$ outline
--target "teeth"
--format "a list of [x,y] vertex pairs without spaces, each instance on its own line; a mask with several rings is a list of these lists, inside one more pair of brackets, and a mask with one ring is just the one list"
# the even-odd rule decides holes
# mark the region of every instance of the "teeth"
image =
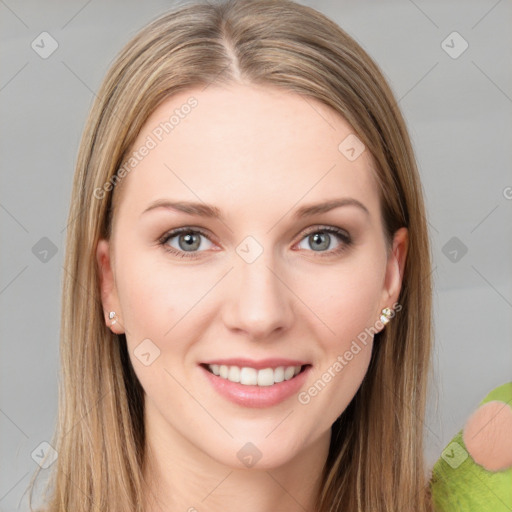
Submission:
[[231,381],[234,382],[240,382],[240,373],[241,373],[239,368],[235,366],[234,366],[229,367],[227,378]]
[[258,373],[259,373],[256,369],[248,367],[244,367],[240,369],[240,378],[239,383],[246,385],[258,385]]
[[232,382],[248,385],[269,386],[292,378],[300,372],[302,366],[281,366],[274,369],[268,368],[257,370],[253,368],[213,364],[207,366],[213,374]]

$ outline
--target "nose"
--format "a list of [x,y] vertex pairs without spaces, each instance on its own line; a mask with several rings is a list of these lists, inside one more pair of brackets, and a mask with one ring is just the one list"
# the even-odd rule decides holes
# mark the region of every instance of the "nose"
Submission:
[[226,293],[223,308],[224,325],[232,331],[241,331],[249,338],[255,340],[266,340],[275,337],[276,333],[283,333],[292,325],[293,319],[292,300],[293,294],[287,281],[287,274],[280,266],[276,267],[271,257],[264,251],[254,262],[248,263],[241,259],[236,262],[226,285],[228,289]]

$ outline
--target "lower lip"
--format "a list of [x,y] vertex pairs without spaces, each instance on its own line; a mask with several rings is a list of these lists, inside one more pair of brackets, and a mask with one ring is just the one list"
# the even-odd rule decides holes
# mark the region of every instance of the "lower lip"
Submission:
[[223,396],[234,403],[245,407],[260,408],[269,407],[278,404],[298,392],[301,387],[304,383],[312,366],[307,366],[303,371],[291,379],[268,386],[244,385],[239,383],[235,383],[221,377],[215,375],[204,367],[200,366],[201,370],[214,388]]

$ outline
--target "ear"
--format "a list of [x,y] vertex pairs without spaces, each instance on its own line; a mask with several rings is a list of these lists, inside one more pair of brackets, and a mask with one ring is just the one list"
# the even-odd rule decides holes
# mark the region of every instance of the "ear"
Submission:
[[381,309],[387,307],[393,310],[399,296],[402,284],[402,280],[408,249],[408,230],[405,226],[395,231],[392,248],[389,255],[386,270],[385,283],[381,305]]
[[[101,299],[104,311],[104,316],[106,324],[115,334],[121,334],[125,332],[122,326],[122,314],[118,297],[117,292],[112,265],[110,246],[110,242],[105,239],[100,239],[97,246],[96,252],[96,256],[99,274],[101,295]],[[109,318],[109,312],[116,312],[115,322]]]

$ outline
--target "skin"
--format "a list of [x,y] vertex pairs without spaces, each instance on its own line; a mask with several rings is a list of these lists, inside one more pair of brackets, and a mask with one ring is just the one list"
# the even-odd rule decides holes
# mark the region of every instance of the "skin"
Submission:
[[[286,357],[309,361],[314,366],[302,390],[308,390],[349,348],[359,333],[376,324],[384,307],[391,307],[398,299],[407,250],[407,228],[396,231],[391,253],[386,248],[377,187],[368,150],[351,162],[337,148],[353,130],[341,116],[319,102],[273,88],[245,85],[188,90],[165,101],[148,119],[133,147],[138,149],[155,128],[193,95],[199,103],[125,178],[111,240],[100,240],[97,252],[106,325],[117,333],[125,333],[132,364],[145,392],[145,420],[150,463],[146,472],[154,500],[148,499],[148,510],[239,511],[241,503],[246,512],[314,510],[314,498],[328,450],[332,423],[343,412],[359,388],[369,365],[373,337],[308,404],[300,404],[296,395],[272,407],[256,409],[233,404],[212,389],[197,364],[218,357]],[[167,252],[157,241],[170,230],[185,226],[203,228],[209,238],[198,235],[201,245],[193,248],[196,258],[181,258]],[[225,222],[161,208],[142,213],[156,199],[206,202],[221,209]],[[355,198],[365,205],[369,214],[354,206],[345,206],[298,221],[292,213],[301,206],[343,197]],[[236,253],[237,246],[250,235],[263,247],[263,253],[250,265]],[[318,250],[308,234],[321,232],[322,226],[337,226],[353,237],[351,246],[329,232]],[[134,355],[135,348],[148,337],[161,353],[148,367]],[[250,469],[237,458],[237,452],[250,441],[263,455]],[[166,243],[184,253],[187,245],[177,235]],[[111,326],[108,311],[116,311],[118,322]]]

